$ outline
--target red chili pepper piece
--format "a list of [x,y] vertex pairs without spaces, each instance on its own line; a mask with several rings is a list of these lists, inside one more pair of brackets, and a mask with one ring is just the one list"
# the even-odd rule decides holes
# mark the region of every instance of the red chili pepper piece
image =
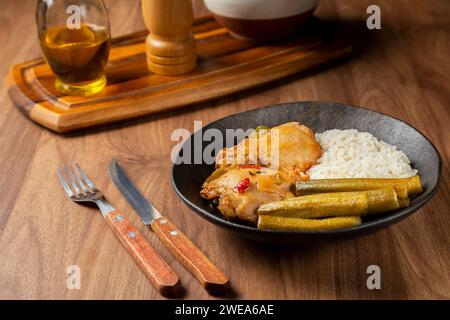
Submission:
[[234,190],[240,193],[247,191],[250,186],[251,183],[249,178],[245,178],[237,184],[235,185]]

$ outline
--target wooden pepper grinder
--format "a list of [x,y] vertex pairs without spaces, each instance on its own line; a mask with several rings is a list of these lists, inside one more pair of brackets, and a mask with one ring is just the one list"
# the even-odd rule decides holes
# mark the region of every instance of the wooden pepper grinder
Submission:
[[146,51],[148,68],[154,73],[164,75],[177,75],[186,73],[194,69],[196,65],[195,40],[192,35],[191,29],[193,20],[193,9],[191,0],[142,0],[142,11],[145,23],[150,33],[146,40]]

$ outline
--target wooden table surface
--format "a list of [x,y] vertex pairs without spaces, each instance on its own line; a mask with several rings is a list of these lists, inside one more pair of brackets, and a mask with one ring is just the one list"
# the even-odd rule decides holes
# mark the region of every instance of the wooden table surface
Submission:
[[[355,43],[355,55],[351,60],[307,74],[291,77],[264,87],[181,111],[62,137],[28,121],[12,105],[3,86],[0,96],[0,299],[156,299],[160,297],[122,247],[97,210],[76,205],[67,199],[55,176],[55,168],[67,160],[78,160],[116,207],[122,209],[144,235],[163,255],[181,278],[188,299],[204,299],[209,297],[195,280],[173,259],[149,230],[139,222],[138,217],[110,181],[107,172],[108,162],[114,157],[123,164],[140,189],[166,214],[221,268],[229,275],[233,289],[232,298],[265,299],[413,299],[450,299],[450,190],[449,185],[450,129],[450,1],[378,1],[322,0],[316,14],[325,19],[340,21],[343,30]],[[426,207],[407,219],[385,230],[356,240],[340,241],[309,247],[273,248],[244,241],[198,217],[177,197],[170,184],[170,153],[174,144],[170,139],[172,131],[177,128],[193,129],[193,120],[201,120],[205,124],[227,115],[272,104],[297,100],[327,100],[359,105],[400,118],[415,126],[433,141],[441,153],[443,161],[443,177],[439,191]],[[0,0],[0,60],[0,74],[5,77],[10,65],[40,56],[34,21],[35,1],[16,1]],[[138,1],[111,1],[107,1],[114,37],[144,28]],[[366,28],[366,9],[369,4],[378,4],[381,9],[382,29],[371,31]],[[381,290],[367,290],[367,267],[373,263],[381,268]],[[67,267],[71,265],[79,265],[81,272],[81,289],[70,290],[66,288]],[[196,6],[197,14],[205,14],[204,8],[199,1]]]

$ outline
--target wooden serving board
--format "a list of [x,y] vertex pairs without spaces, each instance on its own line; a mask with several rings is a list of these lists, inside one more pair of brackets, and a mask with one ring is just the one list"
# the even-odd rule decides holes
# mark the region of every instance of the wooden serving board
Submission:
[[316,19],[312,20],[297,37],[288,40],[263,44],[233,38],[226,29],[220,26],[210,17],[195,20],[193,32],[196,39],[198,64],[194,71],[180,76],[164,76],[152,74],[147,69],[144,43],[147,31],[139,32],[113,39],[109,60],[106,70],[108,84],[102,92],[89,97],[66,96],[57,92],[54,86],[55,76],[42,58],[14,66],[11,70],[7,82],[8,92],[14,104],[29,118],[52,130],[61,133],[161,112],[190,105],[233,93],[315,67],[351,53],[351,47],[347,42],[336,39],[328,33],[323,23]]

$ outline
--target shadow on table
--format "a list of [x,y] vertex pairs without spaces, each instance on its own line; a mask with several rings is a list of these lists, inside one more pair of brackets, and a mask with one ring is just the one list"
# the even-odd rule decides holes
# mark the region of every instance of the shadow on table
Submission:
[[[303,244],[295,244],[288,246],[266,244],[245,239],[225,230],[220,230],[218,238],[225,244],[224,255],[230,256],[230,262],[237,258],[239,267],[230,266],[230,275],[232,286],[236,289],[233,298],[260,299],[396,299],[408,296],[407,290],[408,286],[398,265],[396,249],[386,251],[386,247],[392,240],[392,231],[384,230],[374,234],[352,239],[337,239],[333,241]],[[369,290],[367,286],[367,280],[370,275],[367,271],[367,266],[380,264],[382,272],[382,290]],[[395,261],[395,265],[390,264]]]

